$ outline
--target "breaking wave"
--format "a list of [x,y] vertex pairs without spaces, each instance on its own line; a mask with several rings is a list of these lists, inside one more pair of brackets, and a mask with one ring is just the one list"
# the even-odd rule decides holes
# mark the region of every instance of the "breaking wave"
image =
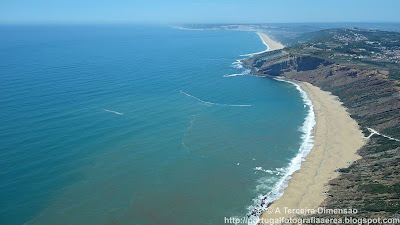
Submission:
[[249,75],[250,74],[250,70],[248,69],[246,70],[245,71],[241,73],[235,74],[224,75],[223,77],[227,77],[242,76]]
[[[253,204],[248,207],[249,212],[248,212],[247,216],[253,219],[249,221],[257,221],[260,214],[265,211],[272,202],[280,198],[283,194],[287,186],[292,174],[300,168],[302,162],[311,150],[313,147],[313,128],[316,123],[315,118],[312,102],[308,97],[305,91],[301,89],[299,85],[291,81],[277,79],[275,80],[286,82],[293,84],[300,93],[303,101],[305,105],[309,107],[307,116],[304,121],[301,127],[302,135],[302,143],[300,147],[297,155],[292,159],[287,167],[279,170],[281,177],[270,192],[265,195],[260,195],[253,199]],[[255,170],[260,170],[269,173],[273,174],[274,171],[264,170],[260,167],[256,167]],[[261,185],[265,182],[261,181]]]
[[235,107],[250,107],[253,105],[243,105],[227,104],[223,104],[211,102],[205,101],[199,98],[189,94],[181,90],[180,89],[180,93],[181,93],[189,97],[193,98],[202,103],[210,105],[226,106]]
[[105,109],[103,109],[104,111],[112,113],[119,115],[124,115],[124,113],[119,112],[111,110]]

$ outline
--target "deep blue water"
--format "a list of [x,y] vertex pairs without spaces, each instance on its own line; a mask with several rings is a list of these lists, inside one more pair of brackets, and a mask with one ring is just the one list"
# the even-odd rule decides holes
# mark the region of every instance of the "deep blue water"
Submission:
[[255,32],[227,31],[201,31],[179,30],[167,27],[110,25],[74,26],[26,26],[0,26],[0,29],[0,215],[0,224],[193,224],[223,224],[224,217],[246,216],[258,195],[266,195],[281,177],[284,169],[297,153],[302,141],[300,128],[307,113],[300,94],[292,84],[248,75],[227,77],[223,76],[244,72],[233,64],[243,54],[262,51],[266,48]]

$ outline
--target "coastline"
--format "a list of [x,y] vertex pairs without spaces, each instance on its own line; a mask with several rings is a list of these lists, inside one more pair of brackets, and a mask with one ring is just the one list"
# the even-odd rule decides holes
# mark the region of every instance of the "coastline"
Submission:
[[[268,36],[267,34],[261,32],[257,32],[257,33],[262,40],[265,46],[266,45],[268,47],[267,50],[263,51],[264,52],[268,51],[272,51],[285,48],[284,47],[284,45],[283,45],[279,42],[275,41]],[[257,54],[259,53],[254,53]]]
[[266,34],[262,32],[258,31],[257,30],[257,35],[259,36],[263,43],[267,48],[266,50],[254,53],[253,53],[242,55],[240,56],[250,56],[248,57],[255,55],[263,53],[270,51],[279,50],[279,49],[283,49],[285,46],[281,44],[282,43],[276,41],[272,39]]
[[[327,186],[328,182],[339,175],[338,168],[346,168],[354,161],[361,158],[357,153],[358,149],[362,147],[365,143],[364,137],[356,121],[352,119],[337,97],[328,92],[323,91],[319,88],[306,82],[291,81],[281,77],[276,80],[292,83],[300,91],[305,105],[311,108],[303,126],[303,142],[299,152],[289,165],[287,174],[283,177],[275,187],[275,190],[262,198],[262,214],[258,217],[261,219],[260,223],[273,219],[278,219],[284,217],[292,217],[306,214],[297,214],[293,212],[285,212],[283,208],[296,209],[317,209],[325,200],[328,194],[329,186]],[[285,47],[280,43],[273,40],[267,35],[258,31],[257,33],[268,48],[267,50],[257,53],[250,54],[253,55],[265,52],[281,49]]]
[[329,188],[327,183],[339,175],[336,169],[349,167],[350,163],[360,158],[356,151],[365,143],[363,135],[357,124],[349,115],[339,100],[328,92],[323,91],[317,87],[305,82],[299,82],[298,84],[307,94],[313,105],[315,114],[316,124],[313,129],[314,141],[314,145],[304,160],[301,164],[301,168],[293,173],[287,187],[284,191],[283,195],[269,206],[267,211],[264,211],[260,217],[264,221],[286,217],[292,217],[299,214],[285,211],[284,208],[295,209],[316,209],[325,199]]

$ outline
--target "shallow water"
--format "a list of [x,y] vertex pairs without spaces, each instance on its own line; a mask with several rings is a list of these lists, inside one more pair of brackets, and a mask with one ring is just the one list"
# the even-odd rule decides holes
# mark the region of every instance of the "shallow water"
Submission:
[[308,111],[298,90],[291,84],[270,79],[251,76],[235,62],[244,54],[261,51],[266,48],[255,32],[227,31],[193,31],[151,26],[21,26],[0,26],[0,79],[2,86],[0,90],[0,143],[2,147],[0,161],[0,220],[2,224],[143,224],[222,224],[226,216],[246,216],[258,195],[266,195],[282,177],[291,159],[295,157],[302,142],[301,128]]

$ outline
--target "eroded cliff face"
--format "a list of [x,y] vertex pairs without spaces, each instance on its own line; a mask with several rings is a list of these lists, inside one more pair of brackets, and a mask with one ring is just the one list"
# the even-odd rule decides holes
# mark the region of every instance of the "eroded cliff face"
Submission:
[[[252,73],[259,76],[278,77],[308,82],[339,97],[351,115],[359,124],[366,136],[370,134],[366,128],[372,128],[382,133],[400,140],[400,86],[398,81],[391,79],[382,72],[375,70],[361,70],[337,64],[312,56],[291,54],[290,49],[269,52],[244,60],[244,65],[252,69]],[[359,213],[354,217],[399,216],[400,204],[400,142],[391,140],[381,136],[373,135],[368,142],[358,151],[362,158],[354,163],[351,167],[340,170],[343,174],[330,182],[331,187],[327,198],[323,205],[329,208],[345,208],[352,207],[358,209]],[[333,215],[318,215],[329,217]]]
[[400,139],[400,90],[398,81],[391,80],[385,75],[376,70],[362,70],[351,68],[333,63],[313,56],[299,56],[293,55],[284,50],[280,50],[253,57],[244,61],[245,66],[250,67],[253,74],[261,76],[276,77],[280,76],[289,79],[308,82],[339,97],[346,107],[353,118],[355,118],[364,130],[368,127],[370,127],[397,138]]
[[294,71],[298,72],[314,70],[320,66],[326,66],[332,64],[332,63],[325,60],[310,56],[298,56],[292,55],[283,50],[265,53],[262,57],[254,57],[244,61],[246,66],[250,67],[254,69],[254,73],[258,75],[277,76],[283,76],[284,73]]

